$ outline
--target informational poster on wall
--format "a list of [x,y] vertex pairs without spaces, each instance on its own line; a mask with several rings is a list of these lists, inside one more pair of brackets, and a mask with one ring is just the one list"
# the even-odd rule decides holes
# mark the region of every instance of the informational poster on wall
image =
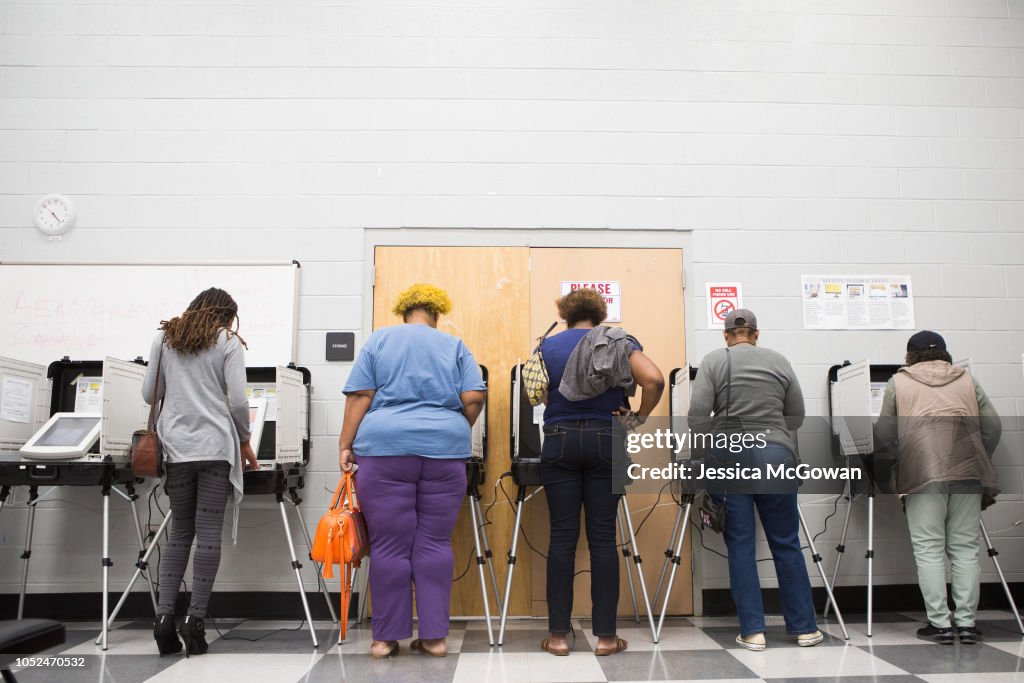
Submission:
[[607,306],[607,315],[606,322],[622,322],[621,307],[622,299],[620,281],[562,281],[560,290],[562,296],[579,289],[587,288],[596,290],[604,299]]
[[707,304],[708,326],[712,328],[723,328],[726,316],[732,311],[742,307],[742,296],[740,282],[730,283],[706,283],[705,289]]
[[801,277],[804,329],[835,329],[856,330],[915,329],[915,320],[911,279],[909,275],[805,275]]

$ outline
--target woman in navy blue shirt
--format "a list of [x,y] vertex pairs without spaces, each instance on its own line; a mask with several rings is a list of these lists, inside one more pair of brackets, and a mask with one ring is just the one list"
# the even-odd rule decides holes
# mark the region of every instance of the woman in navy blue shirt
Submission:
[[598,639],[595,655],[609,655],[626,649],[628,643],[616,636],[616,617],[619,592],[619,569],[615,526],[620,496],[612,493],[612,421],[617,415],[643,421],[657,405],[664,388],[664,376],[636,343],[624,348],[634,381],[643,389],[641,405],[635,414],[628,407],[624,389],[612,388],[592,398],[576,401],[568,400],[557,390],[571,354],[578,344],[607,317],[607,308],[602,296],[590,288],[573,291],[558,300],[557,308],[568,329],[544,340],[541,350],[550,379],[544,416],[544,441],[541,458],[541,476],[548,504],[551,528],[547,562],[547,598],[549,613],[549,635],[540,646],[549,653],[562,656],[570,653],[566,637],[571,628],[575,553],[580,530],[580,509],[584,509],[591,564],[593,633]]

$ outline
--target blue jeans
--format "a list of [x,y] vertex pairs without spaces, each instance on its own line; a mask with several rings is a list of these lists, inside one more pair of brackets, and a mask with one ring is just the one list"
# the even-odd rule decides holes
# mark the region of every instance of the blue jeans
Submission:
[[573,420],[545,426],[540,471],[549,510],[551,529],[547,560],[547,597],[550,633],[567,633],[571,628],[576,549],[580,531],[580,511],[583,507],[590,556],[593,633],[597,636],[614,636],[616,632],[616,615],[619,596],[619,563],[616,539],[616,520],[620,496],[612,494],[612,427],[609,420]]
[[[811,633],[817,629],[810,582],[800,540],[800,528],[796,493],[736,493],[729,490],[726,500],[727,511],[724,538],[727,545],[731,592],[736,605],[742,636],[765,632],[764,609],[756,562],[756,524],[754,512],[756,507],[773,558],[787,632],[791,634]],[[769,444],[764,448],[751,448],[740,454],[716,454],[717,458],[750,465],[792,463],[795,458],[785,446]],[[781,489],[777,481],[774,486],[768,488]],[[722,496],[718,493],[714,498],[721,500]]]

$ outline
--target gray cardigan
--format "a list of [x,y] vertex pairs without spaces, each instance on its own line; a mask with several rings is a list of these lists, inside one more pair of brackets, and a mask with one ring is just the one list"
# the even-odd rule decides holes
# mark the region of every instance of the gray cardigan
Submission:
[[[164,346],[161,363],[160,382],[156,389],[157,399],[163,401],[157,422],[157,428],[166,463],[222,460],[231,463],[230,479],[234,489],[236,510],[242,498],[242,467],[239,443],[250,438],[249,418],[244,351],[238,338],[222,330],[215,345],[196,354],[182,353]],[[142,388],[143,399],[148,403],[152,400],[156,378],[156,370],[163,343],[163,332],[159,332],[153,340],[149,357],[150,362]]]

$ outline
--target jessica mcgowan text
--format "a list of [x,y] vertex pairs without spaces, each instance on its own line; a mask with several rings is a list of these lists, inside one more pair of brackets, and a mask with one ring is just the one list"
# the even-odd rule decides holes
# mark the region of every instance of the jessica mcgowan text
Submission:
[[702,481],[735,480],[767,480],[790,481],[823,480],[862,480],[863,473],[861,469],[849,467],[813,467],[807,464],[767,464],[763,467],[749,467],[738,465],[715,467],[707,466],[702,462],[696,461],[692,463],[672,463],[658,467],[646,467],[637,463],[630,464],[627,468],[627,475],[634,480],[668,480],[672,479]]

